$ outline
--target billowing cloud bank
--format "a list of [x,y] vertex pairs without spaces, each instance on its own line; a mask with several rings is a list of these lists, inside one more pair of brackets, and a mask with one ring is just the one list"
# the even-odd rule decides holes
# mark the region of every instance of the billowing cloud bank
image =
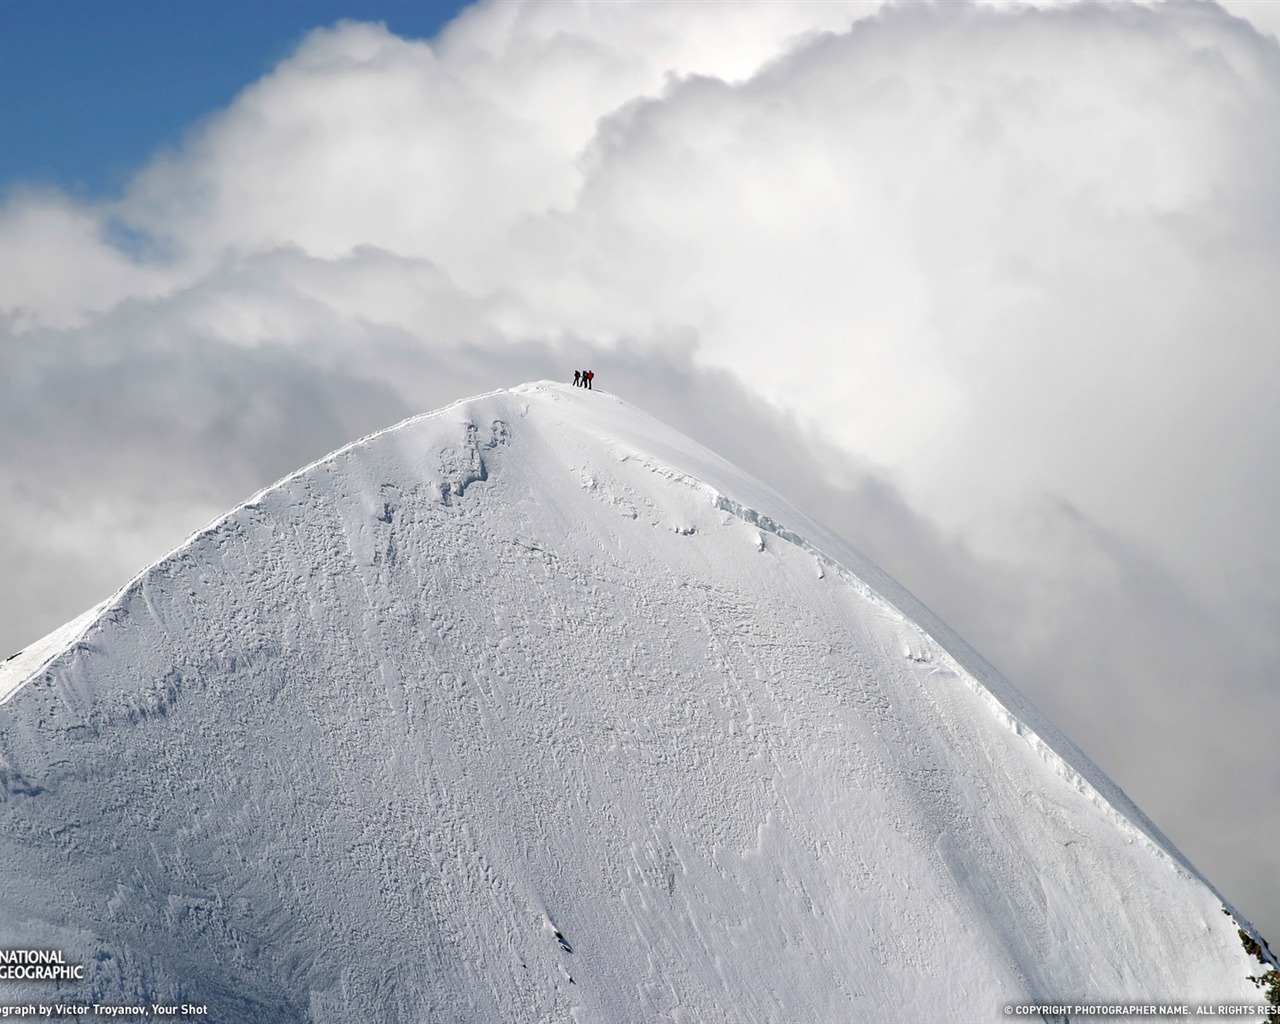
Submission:
[[[661,415],[773,482],[866,549],[974,642],[1108,770],[1265,932],[1280,936],[1280,800],[1272,786],[1279,664],[1280,344],[1280,45],[1258,25],[1209,3],[1089,5],[656,4],[479,4],[430,45],[353,22],[313,33],[293,56],[143,171],[119,199],[90,204],[40,190],[13,190],[0,207],[0,501],[1,633],[15,649],[99,599],[185,533],[268,481],[360,433],[464,394],[593,365],[601,383]],[[1253,18],[1267,5],[1233,5]]]

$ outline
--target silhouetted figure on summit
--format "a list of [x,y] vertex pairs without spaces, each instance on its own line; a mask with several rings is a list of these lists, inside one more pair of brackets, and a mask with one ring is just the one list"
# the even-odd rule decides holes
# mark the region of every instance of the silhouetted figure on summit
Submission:
[[581,371],[575,369],[574,376],[573,385],[576,387],[581,386]]
[[594,372],[589,370],[585,372],[586,387],[593,390],[593,384]]

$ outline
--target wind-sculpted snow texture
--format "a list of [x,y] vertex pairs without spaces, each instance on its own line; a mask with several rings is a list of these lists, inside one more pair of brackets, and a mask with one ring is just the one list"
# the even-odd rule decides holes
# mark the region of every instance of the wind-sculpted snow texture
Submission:
[[[1003,1005],[1034,1000],[1256,1000],[1248,959],[1218,896],[1114,787],[972,652],[855,552],[740,472],[609,395],[545,383],[492,393],[404,423],[338,452],[264,492],[194,538],[61,638],[0,668],[0,873],[0,947],[55,947],[88,966],[86,980],[59,991],[97,1002],[205,1002],[214,1021],[876,1021],[1003,1019]],[[27,983],[2,994],[24,1002],[48,991]]]

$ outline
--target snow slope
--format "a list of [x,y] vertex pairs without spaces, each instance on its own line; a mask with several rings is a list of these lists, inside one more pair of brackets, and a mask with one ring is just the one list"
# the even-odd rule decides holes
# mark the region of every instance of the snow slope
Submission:
[[[215,1021],[879,1021],[1004,1019],[1004,1004],[1034,1001],[1258,1001],[1254,972],[1219,896],[1116,788],[969,648],[857,552],[724,461],[609,395],[543,382],[482,396],[412,420],[347,447],[263,492],[139,576],[111,601],[0,668],[0,947],[57,947],[88,967],[86,980],[59,991],[92,1001],[204,1002]],[[1,1001],[27,1001],[43,990],[29,983],[0,990]]]

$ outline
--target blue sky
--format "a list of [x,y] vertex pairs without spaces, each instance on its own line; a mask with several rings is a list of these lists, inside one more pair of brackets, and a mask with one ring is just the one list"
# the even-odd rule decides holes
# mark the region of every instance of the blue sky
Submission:
[[21,183],[53,184],[84,197],[115,193],[157,147],[178,142],[187,128],[228,103],[236,93],[286,57],[309,30],[345,19],[381,21],[401,36],[427,38],[437,33],[466,4],[457,0],[424,3],[389,0],[269,0],[0,0],[0,190]]

